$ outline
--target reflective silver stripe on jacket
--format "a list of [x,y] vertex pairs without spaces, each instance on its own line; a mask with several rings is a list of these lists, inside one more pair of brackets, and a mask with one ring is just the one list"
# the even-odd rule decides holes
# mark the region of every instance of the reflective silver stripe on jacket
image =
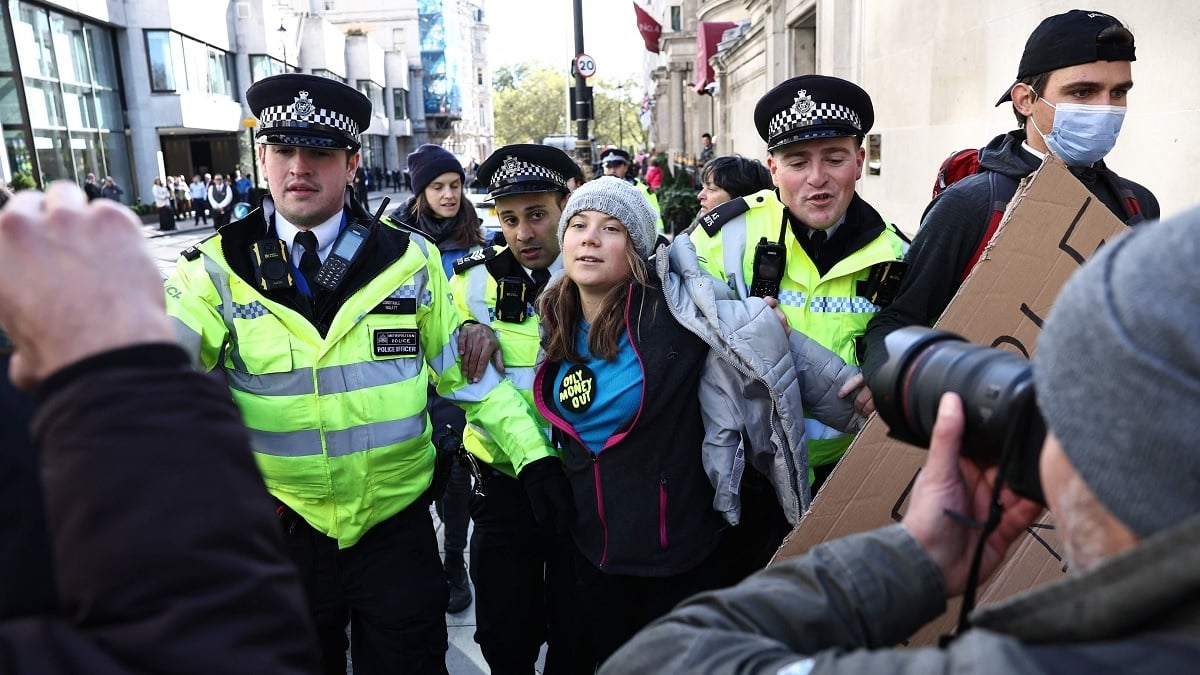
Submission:
[[536,372],[536,367],[505,367],[505,377],[510,380],[517,389],[521,391],[529,392],[533,389]]
[[[344,456],[392,445],[398,445],[419,437],[424,432],[426,421],[425,412],[407,418],[366,424],[342,430],[326,431],[325,440],[328,457]],[[252,448],[257,452],[278,457],[293,457],[321,455],[321,433],[317,430],[300,430],[288,432],[276,432],[251,429]]]
[[492,323],[492,308],[485,303],[488,280],[492,278],[485,265],[481,265],[467,270],[467,302],[468,308],[472,315],[471,318],[479,323],[490,327]]
[[233,363],[235,368],[244,372],[248,369],[238,350],[236,337],[237,333],[234,329],[235,305],[232,299],[232,294],[229,277],[225,270],[219,266],[215,260],[207,255],[203,256],[205,269],[221,300],[221,304],[216,308],[222,317],[229,335],[234,337],[226,352]]
[[743,260],[747,245],[746,234],[747,225],[745,213],[739,218],[735,219],[721,229],[722,240],[721,245],[723,256],[723,265],[728,285],[741,298],[749,298],[749,285],[743,274]]
[[377,361],[370,361],[318,368],[315,389],[313,382],[313,370],[309,368],[299,368],[285,373],[251,374],[234,370],[229,371],[229,385],[235,390],[257,395],[288,396],[319,394],[328,395],[347,393],[378,386],[383,386],[404,381],[420,375],[422,371],[422,362],[416,358],[399,358]]

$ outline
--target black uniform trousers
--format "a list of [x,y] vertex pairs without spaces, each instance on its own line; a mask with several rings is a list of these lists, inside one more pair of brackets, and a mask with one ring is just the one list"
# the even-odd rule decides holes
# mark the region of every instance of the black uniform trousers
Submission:
[[548,540],[536,524],[524,488],[516,479],[493,472],[483,485],[484,496],[472,495],[471,514],[475,524],[470,545],[470,574],[476,590],[476,640],[493,675],[532,674],[543,642],[548,644],[544,673],[548,675],[569,675],[594,672],[594,660],[586,656],[585,627],[564,622],[569,604],[577,600],[579,594],[571,588],[574,578],[571,566],[572,544],[567,540]]
[[[445,658],[448,642],[445,614],[448,601],[448,588],[426,499],[419,499],[406,509],[370,529],[355,545],[339,551],[336,540],[318,532],[286,507],[281,518],[289,553],[299,570],[320,641],[325,675],[346,675],[346,652],[349,643],[355,675],[408,673],[419,675],[446,673]],[[345,630],[348,621],[350,625],[349,642]]]

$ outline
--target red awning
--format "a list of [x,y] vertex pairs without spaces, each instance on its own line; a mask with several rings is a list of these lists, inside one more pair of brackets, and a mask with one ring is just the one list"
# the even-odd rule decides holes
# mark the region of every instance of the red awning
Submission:
[[717,46],[725,30],[738,26],[736,22],[721,21],[723,22],[701,22],[697,31],[697,43],[695,69],[696,75],[695,87],[696,91],[702,94],[707,93],[706,87],[715,80],[713,70],[709,62],[709,58],[717,53]]

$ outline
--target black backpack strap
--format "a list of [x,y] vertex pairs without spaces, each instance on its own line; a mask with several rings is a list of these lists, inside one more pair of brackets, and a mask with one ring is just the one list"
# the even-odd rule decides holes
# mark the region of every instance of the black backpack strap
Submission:
[[1015,194],[1018,184],[1016,180],[1009,176],[993,171],[988,171],[990,208],[987,225],[974,253],[960,274],[959,282],[964,281],[981,258],[986,249],[999,227],[1008,204]]

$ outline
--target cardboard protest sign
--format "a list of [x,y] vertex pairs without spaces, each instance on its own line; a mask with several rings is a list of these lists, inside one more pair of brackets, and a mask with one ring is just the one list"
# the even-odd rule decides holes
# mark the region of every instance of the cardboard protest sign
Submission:
[[[1032,355],[1044,320],[1062,286],[1072,273],[1101,246],[1128,229],[1077,180],[1060,161],[1051,157],[1019,187],[993,240],[936,325],[976,343]],[[911,487],[925,459],[926,450],[888,438],[886,424],[876,415],[869,421],[820,492],[811,509],[777,553],[773,562],[805,554],[814,544],[900,521]],[[1004,565],[979,592],[978,606],[1061,577],[1066,572],[1048,513],[1015,545]],[[954,601],[947,612],[910,638],[909,645],[935,644],[938,636],[951,631],[957,622],[959,603]]]

